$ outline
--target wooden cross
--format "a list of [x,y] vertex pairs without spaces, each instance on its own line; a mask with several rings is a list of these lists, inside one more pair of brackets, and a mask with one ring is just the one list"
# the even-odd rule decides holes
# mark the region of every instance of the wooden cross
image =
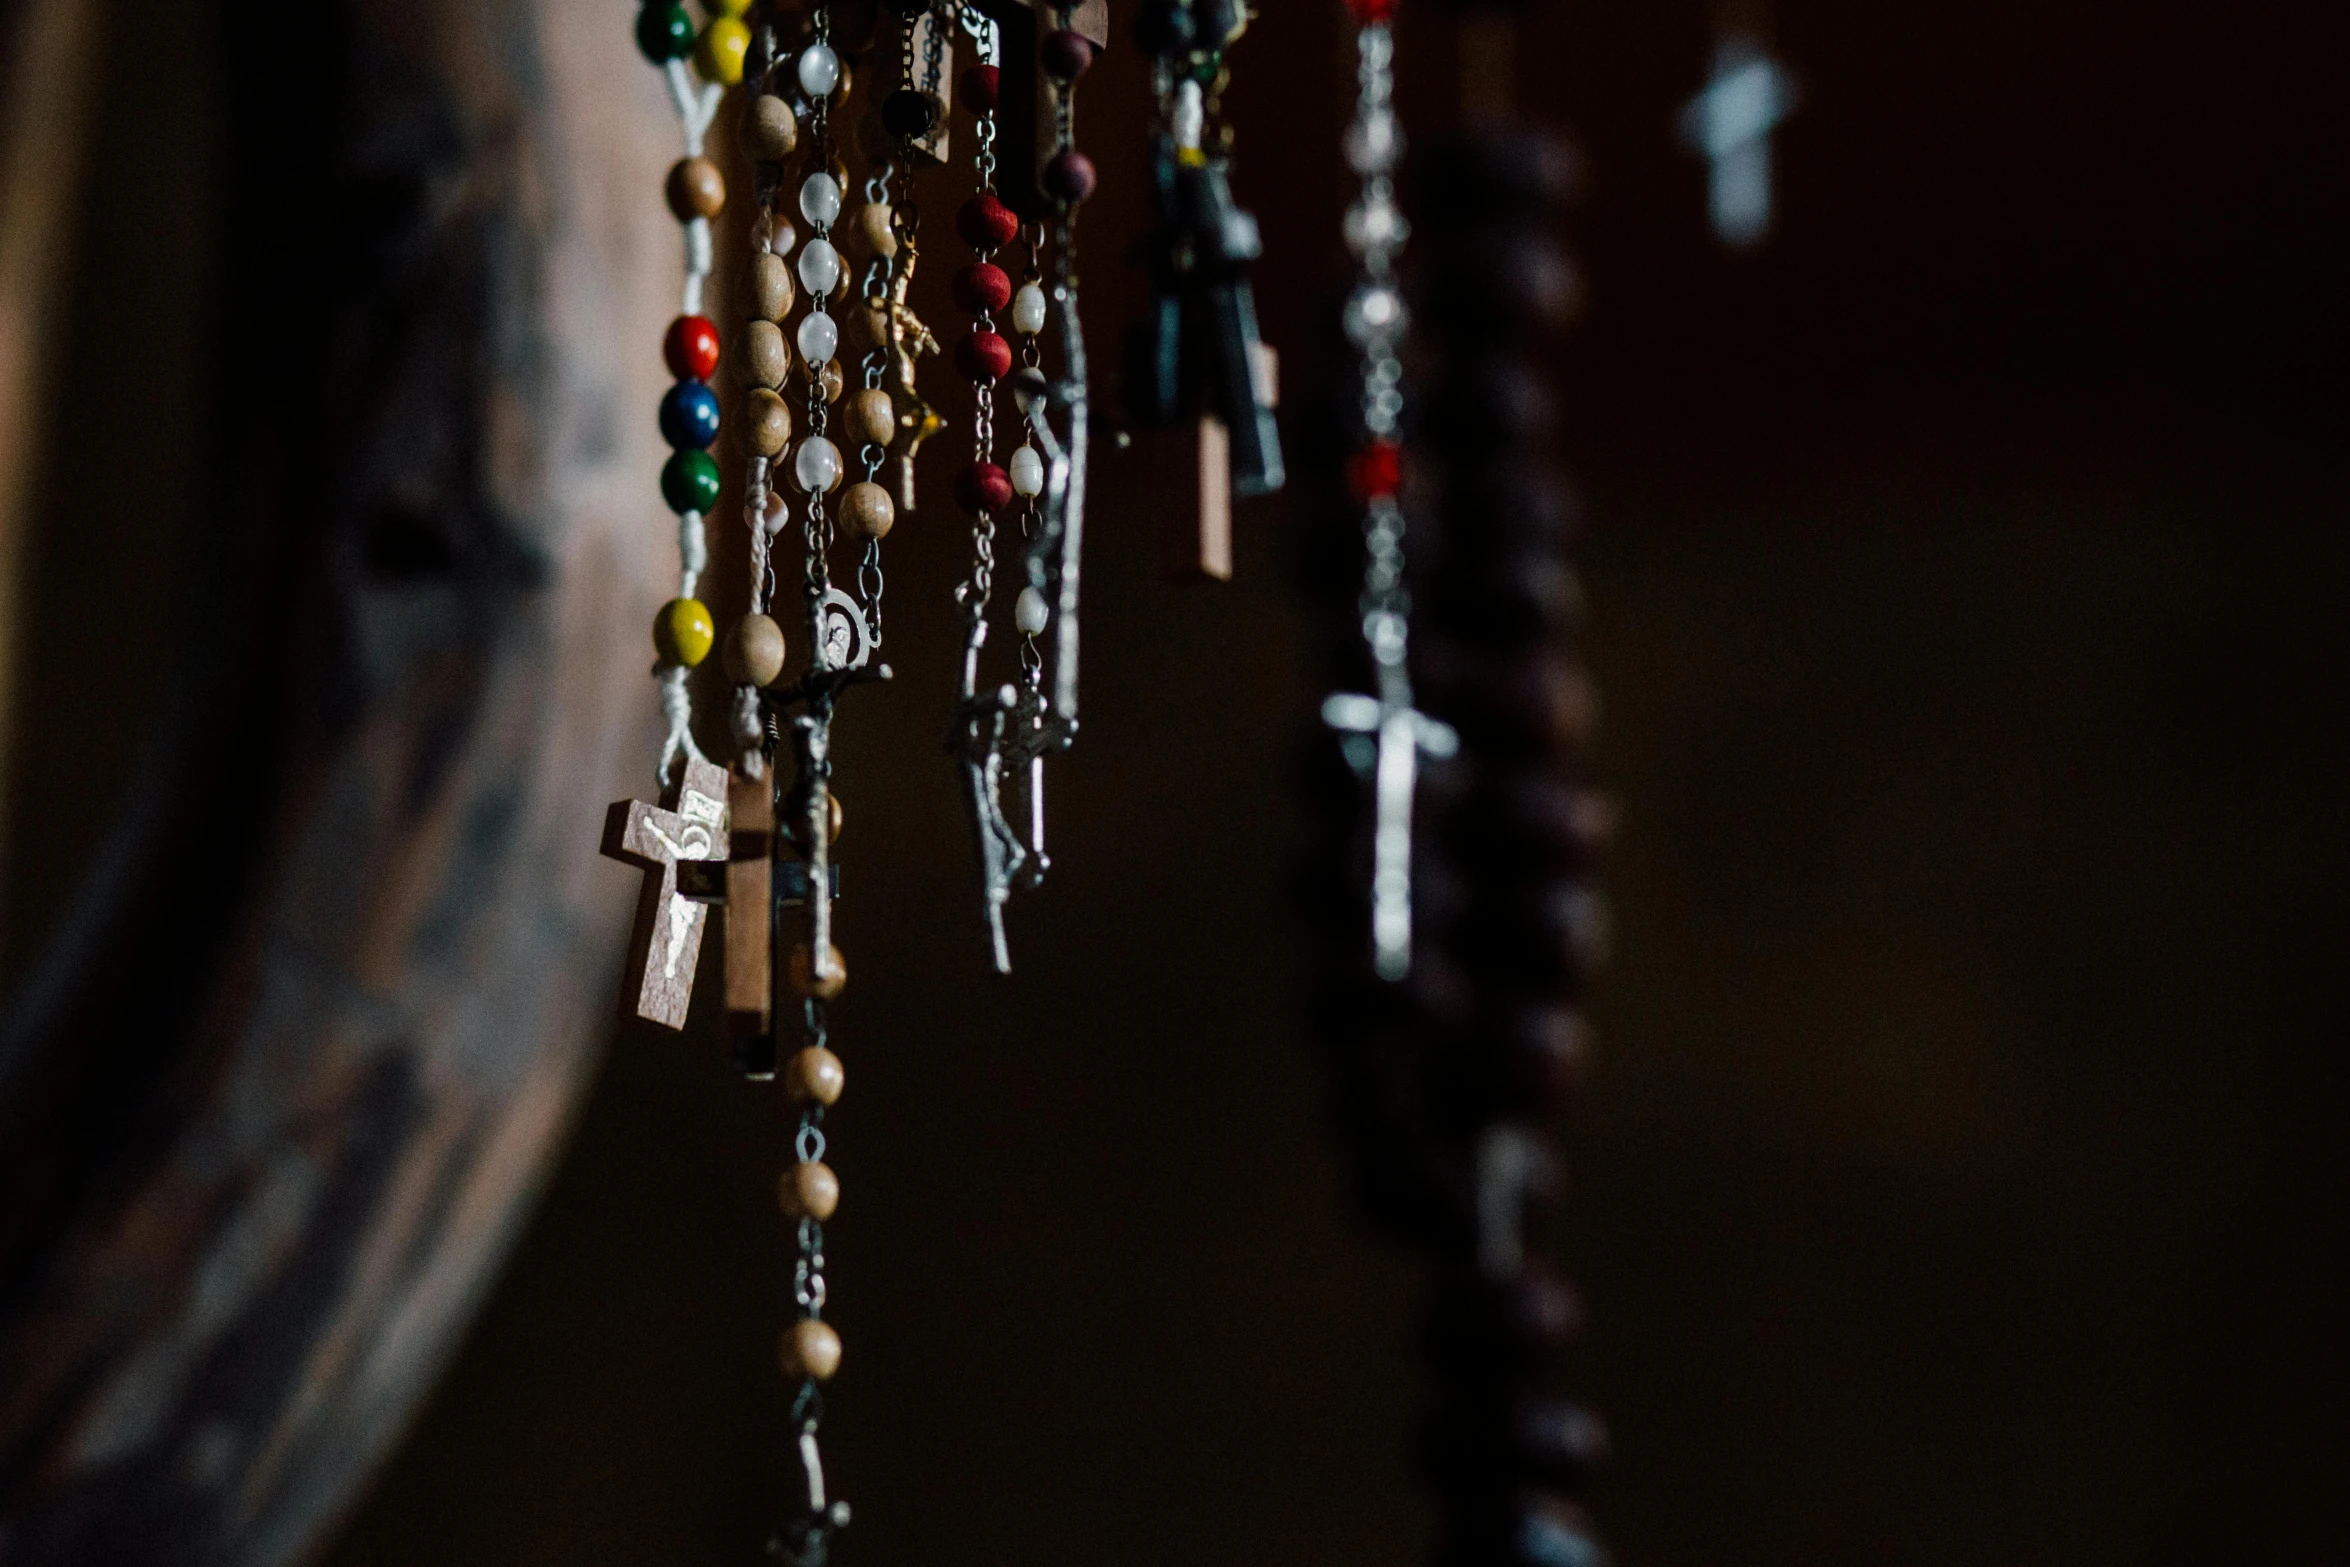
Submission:
[[685,1027],[706,919],[706,907],[679,894],[679,863],[726,858],[729,786],[726,771],[705,760],[689,757],[668,808],[633,800],[615,802],[608,811],[602,854],[645,870],[623,995],[622,1016],[644,1019],[677,1031]]
[[[1373,839],[1372,920],[1374,967],[1381,978],[1394,981],[1408,976],[1412,947],[1412,817],[1420,756],[1443,760],[1458,753],[1458,735],[1450,726],[1415,711],[1409,703],[1344,692],[1327,698],[1321,712],[1326,725],[1349,736],[1348,755],[1357,770],[1373,777],[1375,816]],[[1365,746],[1356,736],[1376,742]]]
[[739,1039],[763,1036],[770,1032],[772,1012],[773,910],[771,861],[775,848],[774,788],[770,775],[753,777],[738,769],[732,774],[729,787],[729,852],[723,861],[711,860],[679,867],[679,895],[698,904],[725,908],[724,983],[730,1032]]
[[[1171,511],[1162,536],[1162,567],[1172,581],[1230,581],[1233,575],[1231,438],[1229,429],[1214,412],[1202,412],[1198,424],[1195,504],[1189,517]],[[1252,367],[1258,397],[1266,409],[1279,407],[1279,354],[1271,345],[1258,342],[1252,347]]]

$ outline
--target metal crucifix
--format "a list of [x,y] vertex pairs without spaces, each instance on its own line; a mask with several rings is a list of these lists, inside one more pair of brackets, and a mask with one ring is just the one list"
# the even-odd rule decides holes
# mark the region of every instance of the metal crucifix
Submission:
[[[1047,463],[1043,517],[1024,554],[1026,585],[1050,611],[1054,645],[1051,695],[1047,696],[1040,671],[1032,670],[1023,685],[1005,684],[984,695],[979,689],[979,659],[988,634],[984,594],[973,594],[968,602],[965,658],[950,750],[957,758],[980,863],[983,908],[993,965],[1000,974],[1011,970],[1003,912],[1012,891],[1039,886],[1050,862],[1045,850],[1043,760],[1072,745],[1078,725],[1079,612],[1089,416],[1085,358],[1074,283],[1064,276],[1051,291],[1064,347],[1067,374],[1057,384],[1029,371],[1014,379],[1014,390]],[[1025,836],[1005,810],[1006,779],[1013,780],[1027,826]],[[1057,431],[1052,417],[1056,410],[1067,424],[1066,437]]]
[[1457,731],[1415,710],[1406,691],[1383,698],[1357,693],[1336,693],[1325,700],[1321,714],[1326,725],[1350,738],[1346,753],[1359,774],[1372,778],[1374,795],[1373,863],[1371,886],[1374,972],[1391,982],[1408,976],[1412,951],[1412,820],[1420,758],[1448,759],[1458,753]]

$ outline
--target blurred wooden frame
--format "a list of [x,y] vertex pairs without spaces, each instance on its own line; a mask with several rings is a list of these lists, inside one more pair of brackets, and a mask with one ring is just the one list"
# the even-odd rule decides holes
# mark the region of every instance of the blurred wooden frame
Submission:
[[0,43],[0,59],[10,62],[0,102],[0,780],[5,778],[17,680],[18,600],[37,415],[47,377],[48,334],[74,237],[88,123],[94,106],[98,6],[94,0],[27,0],[13,18],[16,35]]

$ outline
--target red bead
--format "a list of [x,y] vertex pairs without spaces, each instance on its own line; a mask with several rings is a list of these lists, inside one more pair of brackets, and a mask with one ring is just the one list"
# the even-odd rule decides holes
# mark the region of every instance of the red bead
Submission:
[[993,194],[983,192],[969,199],[957,212],[957,232],[973,250],[985,254],[1003,247],[1018,234],[1019,218]]
[[1060,201],[1076,204],[1090,199],[1096,189],[1097,175],[1095,167],[1089,158],[1073,148],[1059,153],[1049,161],[1042,172],[1042,186],[1047,194]]
[[958,80],[957,99],[966,111],[976,116],[992,113],[997,109],[1000,90],[1000,70],[997,66],[975,65],[964,71]]
[[972,333],[957,345],[955,360],[958,371],[968,380],[995,382],[1009,372],[1012,362],[1012,351],[1007,341],[997,333],[982,330]]
[[1011,482],[1005,471],[993,463],[974,462],[959,473],[956,480],[957,501],[968,513],[985,514],[996,512],[1009,504],[1013,494]]
[[1040,57],[1047,74],[1061,81],[1074,81],[1091,66],[1097,51],[1090,39],[1072,30],[1056,30],[1046,35],[1041,44]]
[[1393,442],[1373,441],[1358,450],[1347,460],[1346,473],[1348,487],[1358,501],[1368,502],[1372,499],[1393,496],[1400,489],[1402,474],[1402,456],[1400,448]]
[[705,316],[680,316],[672,322],[664,341],[664,359],[672,375],[681,380],[710,380],[720,358],[720,340],[714,323]]
[[1396,10],[1396,0],[1347,0],[1348,7],[1359,22],[1366,25],[1384,23],[1391,20]]
[[1005,308],[1012,296],[1012,285],[1005,271],[991,264],[982,262],[961,268],[952,278],[952,293],[959,308],[971,314],[993,314]]

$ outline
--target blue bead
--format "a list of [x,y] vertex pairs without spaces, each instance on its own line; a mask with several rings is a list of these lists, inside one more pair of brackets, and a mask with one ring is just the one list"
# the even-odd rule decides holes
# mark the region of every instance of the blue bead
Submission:
[[677,382],[663,397],[659,411],[659,427],[667,443],[677,450],[701,450],[713,444],[720,429],[720,406],[717,397],[708,385],[695,379]]

